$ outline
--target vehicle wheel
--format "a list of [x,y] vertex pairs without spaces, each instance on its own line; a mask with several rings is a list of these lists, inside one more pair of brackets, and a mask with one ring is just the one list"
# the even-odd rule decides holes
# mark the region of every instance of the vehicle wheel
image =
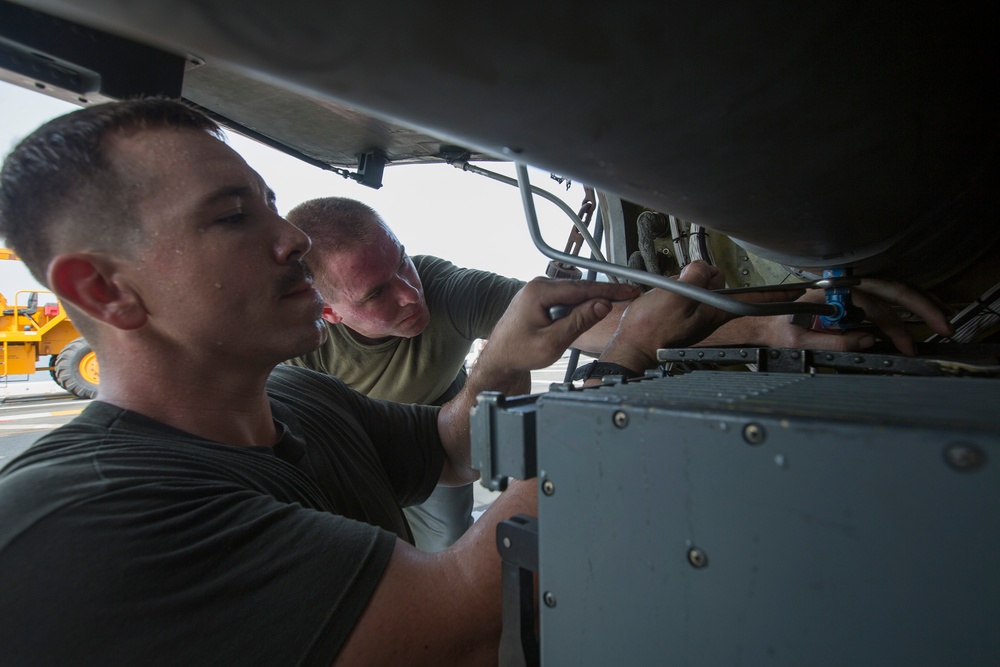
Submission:
[[97,392],[99,381],[99,369],[96,355],[84,338],[79,338],[66,345],[56,358],[53,368],[53,375],[57,384],[78,397],[88,399],[94,398]]

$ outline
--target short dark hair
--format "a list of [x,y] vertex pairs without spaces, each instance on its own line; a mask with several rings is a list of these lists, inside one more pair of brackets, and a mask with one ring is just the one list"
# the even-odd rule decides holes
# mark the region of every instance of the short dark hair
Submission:
[[309,200],[298,205],[288,212],[286,220],[307,234],[312,241],[312,248],[304,259],[321,287],[332,288],[323,272],[322,261],[337,253],[370,243],[380,229],[395,240],[395,235],[375,209],[365,203],[345,197],[325,197]]
[[88,249],[116,248],[136,237],[140,227],[133,219],[128,175],[115,168],[107,151],[107,138],[113,134],[125,136],[148,129],[169,128],[189,128],[209,133],[222,140],[221,130],[214,121],[179,101],[161,98],[146,98],[101,104],[74,111],[47,122],[19,143],[8,155],[0,172],[0,233],[38,280],[45,284],[47,268],[55,252],[55,239],[85,239]]

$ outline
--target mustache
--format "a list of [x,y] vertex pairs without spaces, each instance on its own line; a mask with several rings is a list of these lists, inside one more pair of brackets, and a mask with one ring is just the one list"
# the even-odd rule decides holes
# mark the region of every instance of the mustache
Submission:
[[300,286],[304,281],[308,281],[311,285],[313,282],[313,275],[309,268],[301,261],[297,261],[291,268],[289,272],[279,278],[277,286],[279,294],[283,295]]

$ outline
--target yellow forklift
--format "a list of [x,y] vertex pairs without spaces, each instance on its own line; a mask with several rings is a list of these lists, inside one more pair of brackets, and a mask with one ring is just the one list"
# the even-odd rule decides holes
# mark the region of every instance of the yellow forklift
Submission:
[[[99,369],[96,356],[91,347],[72,323],[61,305],[50,292],[42,290],[24,290],[16,292],[11,302],[0,293],[0,341],[2,345],[0,360],[0,376],[5,380],[12,375],[29,375],[46,368],[38,368],[38,359],[49,354],[50,360],[49,370],[54,381],[62,388],[81,398],[93,398],[96,394],[99,378]],[[0,247],[0,260],[17,260],[16,255],[8,249]],[[50,297],[51,301],[40,304],[38,300]]]

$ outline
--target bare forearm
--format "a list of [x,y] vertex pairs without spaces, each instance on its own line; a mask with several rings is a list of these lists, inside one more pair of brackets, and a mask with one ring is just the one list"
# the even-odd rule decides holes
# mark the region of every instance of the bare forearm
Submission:
[[721,325],[712,333],[695,345],[711,347],[715,346],[738,345],[756,346],[768,344],[763,327],[763,318],[755,317],[741,317],[729,321]]
[[595,325],[583,333],[572,343],[571,347],[595,356],[599,355],[608,345],[617,330],[621,317],[632,300],[625,300],[612,303],[612,311]]
[[495,633],[495,641],[499,641],[502,608],[501,573],[502,558],[497,546],[496,538],[497,528],[500,523],[518,514],[537,516],[537,480],[511,480],[509,487],[493,502],[489,508],[444,555],[451,559],[451,572],[468,582],[470,589],[475,589],[475,601],[469,608],[480,614],[479,626],[484,632],[483,640],[491,641],[491,631]]
[[449,462],[441,479],[441,484],[458,485],[474,482],[480,476],[471,466],[469,414],[477,399],[478,394],[484,391],[497,391],[507,395],[516,395],[530,392],[530,371],[506,371],[502,365],[491,360],[489,354],[485,351],[477,364],[462,391],[442,408],[438,418],[439,434]]
[[495,539],[497,524],[517,514],[537,515],[536,481],[513,483],[457,543],[442,552],[425,553],[398,539],[388,566],[364,611],[334,665],[396,665],[404,655],[406,664],[418,667],[458,664],[471,667],[496,665],[502,625],[501,562]]

